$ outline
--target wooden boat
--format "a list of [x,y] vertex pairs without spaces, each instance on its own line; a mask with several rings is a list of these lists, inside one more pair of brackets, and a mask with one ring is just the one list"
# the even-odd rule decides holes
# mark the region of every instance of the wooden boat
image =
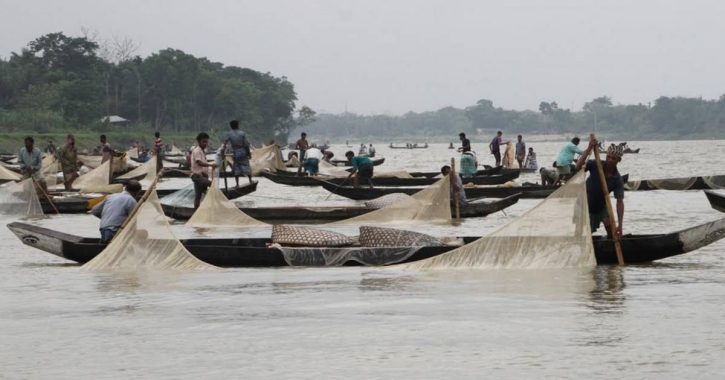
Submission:
[[[502,166],[498,166],[501,168],[501,172],[502,174],[507,173],[517,172],[522,173],[538,173],[539,169],[535,169],[521,168],[522,169],[516,168],[503,168]],[[492,169],[494,168],[488,165],[482,165],[487,169]]]
[[[229,187],[228,189],[225,189],[222,183],[221,192],[228,198],[226,199],[232,200],[248,194],[252,193],[256,191],[258,185],[258,181],[254,181],[251,183],[247,183],[243,184],[238,188]],[[172,194],[180,189],[157,189],[156,192],[159,197],[163,197]],[[143,197],[143,192],[139,195]]]
[[402,146],[396,146],[391,143],[388,147],[388,148],[393,149],[424,149],[428,148],[428,144],[426,142],[424,145],[410,144],[412,145]]
[[[369,213],[376,210],[362,206],[351,206],[349,207],[262,207],[246,208],[240,207],[239,209],[249,216],[264,222],[277,222],[284,221],[297,224],[315,224],[319,222],[326,222],[343,220]],[[459,206],[460,218],[482,217],[500,211],[517,203],[521,196],[517,194],[506,198],[488,202],[478,201]],[[195,211],[192,207],[184,207],[162,204],[162,208],[166,216],[180,220],[189,220]],[[455,211],[452,205],[452,214],[455,215]]]
[[[637,154],[639,153],[641,148],[640,148],[633,150],[629,148],[627,148],[622,152],[625,154]],[[607,150],[603,149],[599,149],[600,154],[606,154],[607,152]]]
[[712,190],[704,190],[705,193],[710,204],[712,208],[718,211],[725,213],[725,195],[711,191]]
[[[337,185],[350,184],[350,180],[346,178],[334,177],[299,176],[281,175],[263,171],[262,175],[266,178],[276,183],[292,186],[320,186],[325,182]],[[371,180],[374,186],[426,186],[434,184],[440,178],[429,178],[425,177],[409,178],[381,177],[373,177]],[[464,184],[472,183],[478,185],[496,185],[505,183],[518,178],[519,172],[502,174],[487,176],[480,176],[469,178],[461,178]]]
[[[682,191],[687,190],[698,190],[719,189],[723,187],[715,185],[711,187],[701,175],[697,177],[692,177],[653,180],[625,181],[625,190],[632,191],[666,190]],[[693,182],[689,187],[683,188],[679,186],[673,186],[672,188],[668,188],[668,186],[657,186],[656,184],[662,181],[669,181],[673,183],[682,183]],[[722,176],[712,176],[715,177],[724,177]]]
[[[725,219],[721,219],[678,231],[665,234],[635,235],[626,235],[620,240],[625,262],[629,264],[640,264],[667,258],[691,252],[708,245],[725,237]],[[221,267],[278,267],[289,266],[282,250],[266,246],[272,242],[270,238],[203,238],[199,239],[181,239],[182,244],[196,257],[209,264]],[[100,244],[98,238],[88,238],[64,233],[20,222],[12,222],[7,227],[26,245],[78,263],[88,262],[102,251],[107,245]],[[601,265],[616,264],[616,257],[612,240],[594,236],[593,242],[597,264]],[[451,246],[422,247],[402,262],[412,262],[436,256],[456,248]],[[379,255],[388,248],[367,248],[370,254]],[[334,248],[315,249],[321,254],[339,251]],[[461,237],[466,245],[476,240],[480,237]],[[343,265],[361,265],[355,262],[348,262]]]
[[[352,162],[345,160],[331,160],[330,163],[336,166],[341,167],[348,167],[352,166]],[[371,160],[373,165],[373,166],[377,166],[383,164],[385,160],[384,156],[383,158],[373,159]]]
[[[502,168],[504,167],[500,166],[495,168],[489,168],[481,170],[478,170],[474,176],[485,176],[498,174],[502,174]],[[433,178],[442,174],[438,171],[436,172],[410,172],[411,176],[415,177],[419,177],[424,176],[424,177]]]
[[[466,197],[469,199],[476,198],[505,198],[520,193],[522,198],[533,199],[542,199],[547,197],[559,188],[559,186],[546,186],[529,184],[524,186],[508,187],[487,187],[465,188]],[[323,183],[321,187],[335,194],[354,200],[369,200],[393,193],[402,193],[412,195],[424,189],[417,187],[379,187],[371,189],[367,187],[354,188],[349,186],[338,186],[333,184]]]

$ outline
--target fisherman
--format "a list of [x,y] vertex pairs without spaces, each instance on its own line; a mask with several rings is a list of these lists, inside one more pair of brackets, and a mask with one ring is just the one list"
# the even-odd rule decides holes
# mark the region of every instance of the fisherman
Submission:
[[163,167],[164,147],[163,141],[160,136],[160,132],[155,132],[154,149],[154,153],[156,156],[157,161],[156,164],[156,173],[160,172]]
[[454,146],[452,142],[450,142],[450,144],[448,148],[449,149],[454,149]]
[[374,167],[372,161],[368,157],[364,156],[355,156],[353,151],[348,151],[345,155],[348,161],[350,161],[352,165],[352,170],[346,179],[348,179],[357,173],[354,179],[353,186],[358,189],[361,179],[367,180],[371,190],[373,186],[371,179],[373,176]]
[[34,147],[34,141],[33,137],[25,137],[24,142],[25,146],[20,151],[17,162],[18,162],[24,180],[32,177],[37,181],[43,190],[47,192],[47,185],[41,173],[42,167],[42,159],[40,149]]
[[460,161],[460,175],[466,178],[470,178],[476,175],[477,171],[477,161],[475,152],[471,151],[466,151],[461,154]]
[[67,191],[72,190],[72,184],[78,177],[78,171],[82,164],[78,160],[78,154],[75,145],[75,137],[71,134],[67,134],[66,144],[57,151],[56,156],[60,161],[61,167],[64,177],[64,186]]
[[53,155],[56,153],[57,149],[52,140],[48,140],[48,144],[45,149],[45,153],[47,153]]
[[239,120],[233,120],[229,123],[231,129],[228,133],[221,151],[223,156],[225,156],[227,149],[227,145],[230,144],[231,146],[233,162],[232,169],[236,182],[236,188],[239,188],[239,176],[243,175],[248,177],[250,183],[252,183],[252,170],[250,164],[251,151],[249,142],[244,132],[239,130]]
[[549,186],[557,185],[560,177],[555,167],[551,169],[543,167],[539,170],[540,174],[542,183],[543,186],[551,185]]
[[530,147],[528,152],[528,156],[524,167],[527,169],[531,169],[535,170],[538,169],[536,154],[533,149],[534,148]]
[[518,135],[517,137],[516,150],[516,159],[518,163],[520,170],[523,166],[524,160],[526,156],[526,145],[524,141],[522,139],[522,135]]
[[[305,156],[305,151],[309,148],[309,144],[307,140],[306,139],[307,134],[303,131],[300,138],[296,143],[294,148],[300,150],[299,159],[303,159]],[[298,171],[297,176],[301,175],[302,168],[302,164],[298,167]]]
[[577,154],[581,155],[585,152],[578,147],[580,141],[580,137],[575,137],[561,149],[558,155],[556,160],[556,164],[557,170],[563,180],[567,180],[572,173],[571,166],[574,159],[574,155]]
[[502,132],[498,131],[496,136],[494,137],[489,145],[490,152],[495,158],[495,167],[501,166],[501,160],[500,145],[503,143],[502,138]]
[[124,223],[131,214],[137,203],[136,199],[139,195],[142,189],[141,184],[135,180],[131,180],[126,183],[124,192],[120,193],[108,195],[104,200],[92,208],[92,214],[101,220],[100,224],[101,244],[109,244],[113,238]]
[[367,149],[364,143],[361,143],[360,148],[358,154],[359,155],[366,155],[367,153]]
[[[595,232],[599,227],[602,222],[604,222],[608,237],[612,238],[611,226],[605,196],[609,197],[609,194],[604,195],[597,165],[595,160],[586,160],[591,150],[597,148],[596,140],[592,140],[587,148],[579,158],[576,165],[576,171],[584,167],[590,174],[586,181],[588,208],[590,219],[591,233]],[[610,146],[607,151],[606,161],[602,163],[602,168],[605,176],[608,192],[613,192],[616,199],[616,211],[619,222],[616,228],[618,238],[622,237],[622,229],[624,209],[624,182],[617,168],[618,163],[622,160],[623,148],[620,146]]]
[[309,148],[305,153],[305,158],[302,164],[303,164],[304,170],[308,172],[312,176],[317,176],[319,172],[319,163],[323,156],[322,151],[317,148]]
[[368,155],[370,157],[375,157],[376,151],[376,150],[373,146],[373,144],[369,144]]
[[[459,175],[453,174],[450,179],[450,196],[451,204],[454,204],[456,195],[457,195],[458,199],[459,205],[463,205],[467,204],[467,200],[461,178]],[[441,174],[444,176],[448,175],[451,171],[451,166],[446,165],[441,168]]]
[[211,183],[208,167],[214,169],[217,167],[216,163],[207,163],[205,150],[208,145],[209,135],[203,132],[196,137],[198,145],[191,154],[191,179],[194,184],[195,195],[194,202],[195,211],[199,206],[201,201],[201,197],[207,190]]
[[107,141],[106,134],[101,134],[100,137],[101,149],[100,149],[102,156],[102,164],[109,160],[110,160],[113,155],[113,150],[111,146]]

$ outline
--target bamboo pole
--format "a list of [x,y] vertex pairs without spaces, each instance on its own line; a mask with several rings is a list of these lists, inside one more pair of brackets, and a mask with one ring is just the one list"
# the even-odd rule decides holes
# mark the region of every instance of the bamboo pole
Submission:
[[118,230],[112,239],[109,244],[122,232],[127,225],[136,215],[141,206],[144,204],[151,194],[154,191],[158,181],[160,180],[166,170],[162,168],[157,174],[156,178],[154,180],[148,188],[142,197],[137,203],[132,211]]
[[[614,214],[604,172],[603,167],[598,149],[598,147],[595,147],[596,151],[594,153],[596,163],[604,195],[610,223],[610,229],[612,232],[612,237],[614,242],[617,259],[619,265],[624,265],[624,261],[619,238],[616,230],[616,226]],[[590,139],[595,140],[596,137],[594,133],[590,134]]]
[[[465,191],[462,189],[458,190],[456,185],[456,187],[454,187],[454,194],[455,212],[456,220],[460,222],[460,206],[459,197],[457,192],[460,191]],[[449,174],[449,181],[454,181],[454,176],[457,176],[455,162],[455,158],[451,158],[451,170]]]
[[49,195],[43,188],[39,183],[36,178],[31,175],[30,177],[33,181],[35,186],[38,188],[49,203],[55,212],[56,214],[60,214],[59,211]]
[[114,158],[112,154],[109,159],[109,169],[108,180],[108,184],[112,184],[113,182],[113,160]]

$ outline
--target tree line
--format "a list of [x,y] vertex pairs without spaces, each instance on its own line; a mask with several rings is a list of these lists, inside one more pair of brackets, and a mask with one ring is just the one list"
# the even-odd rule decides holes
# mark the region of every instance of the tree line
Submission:
[[653,139],[702,138],[714,137],[725,138],[725,94],[715,101],[699,98],[673,97],[660,97],[652,103],[632,105],[615,105],[610,97],[602,96],[585,103],[581,111],[559,108],[557,101],[544,101],[539,104],[538,111],[527,110],[523,111],[509,110],[494,106],[491,100],[481,99],[474,105],[464,108],[445,107],[436,111],[418,113],[410,112],[400,116],[375,115],[365,116],[350,113],[317,115],[314,122],[304,128],[310,135],[331,139],[345,139],[355,137],[375,138],[394,141],[396,137],[414,136],[419,138],[447,136],[454,139],[460,131],[473,135],[482,131],[504,130],[510,133],[545,134],[583,134],[594,131],[610,136],[618,136],[622,138]]
[[292,83],[286,78],[199,58],[176,49],[163,49],[144,58],[134,54],[139,45],[127,38],[101,42],[96,34],[84,32],[84,36],[74,37],[59,33],[47,34],[32,41],[19,52],[0,60],[0,130],[4,132],[30,131],[42,133],[62,129],[86,129],[103,132],[115,127],[101,121],[107,116],[117,115],[129,120],[132,127],[149,131],[175,132],[227,130],[229,120],[239,119],[246,133],[257,139],[277,138],[284,141],[291,130],[310,121],[314,116],[314,111],[307,107],[296,108],[297,97]]

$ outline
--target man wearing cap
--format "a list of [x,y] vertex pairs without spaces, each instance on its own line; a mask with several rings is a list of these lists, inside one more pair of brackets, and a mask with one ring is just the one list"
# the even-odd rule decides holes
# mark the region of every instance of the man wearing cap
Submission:
[[[608,194],[604,195],[595,159],[584,162],[593,148],[596,155],[597,144],[596,140],[592,140],[587,148],[579,158],[576,165],[576,171],[584,167],[590,174],[586,181],[586,185],[588,202],[588,207],[590,218],[591,231],[595,232],[603,221],[608,235],[610,239],[613,237],[605,198]],[[616,199],[616,211],[619,222],[616,229],[617,236],[621,238],[622,234],[622,229],[624,209],[624,182],[616,166],[621,160],[623,152],[623,148],[619,146],[610,146],[607,152],[606,160],[603,164],[603,170],[605,177],[608,191],[613,192]]]

